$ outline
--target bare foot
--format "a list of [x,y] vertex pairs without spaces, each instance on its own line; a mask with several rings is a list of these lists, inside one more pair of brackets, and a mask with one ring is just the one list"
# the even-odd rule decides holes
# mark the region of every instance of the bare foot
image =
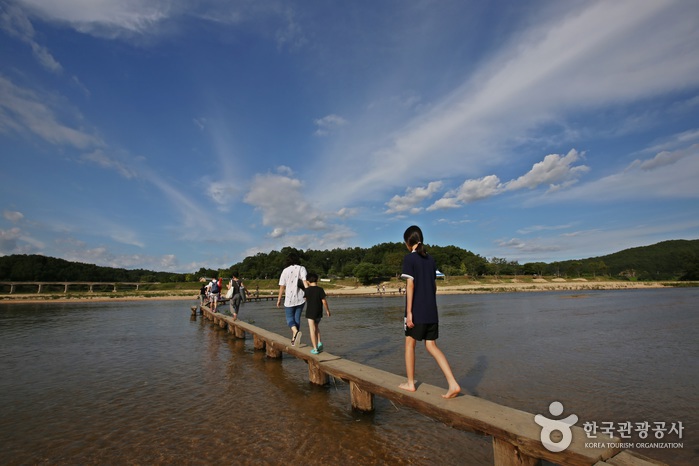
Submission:
[[446,394],[442,395],[443,398],[448,399],[456,397],[459,393],[460,393],[461,389],[459,385],[455,385],[455,386],[449,388],[448,392]]
[[405,382],[405,383],[400,384],[399,387],[400,388],[407,391],[414,392],[416,391],[416,387],[415,387],[414,383]]

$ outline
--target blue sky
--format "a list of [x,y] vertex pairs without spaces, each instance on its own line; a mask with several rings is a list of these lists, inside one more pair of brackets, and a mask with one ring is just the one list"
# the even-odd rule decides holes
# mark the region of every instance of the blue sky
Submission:
[[180,272],[229,266],[247,256],[291,246],[305,250],[362,247],[401,240],[406,226],[420,224],[428,243],[460,246],[482,256],[529,262],[587,258],[669,239],[699,239],[699,2],[659,0],[579,1],[300,1],[138,0],[0,0],[0,254],[39,254],[106,266]]

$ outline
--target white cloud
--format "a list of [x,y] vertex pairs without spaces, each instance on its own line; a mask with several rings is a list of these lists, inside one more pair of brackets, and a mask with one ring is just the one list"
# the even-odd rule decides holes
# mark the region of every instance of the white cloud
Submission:
[[458,189],[447,192],[444,197],[433,204],[426,210],[430,211],[447,208],[455,208],[459,206],[494,196],[502,192],[503,186],[497,176],[493,175],[489,175],[482,178],[469,180],[465,181]]
[[339,209],[336,213],[337,218],[346,219],[354,217],[359,214],[359,209],[357,208],[352,208],[344,207]]
[[7,210],[3,211],[3,217],[9,221],[13,223],[17,223],[21,221],[24,217],[24,216],[21,212],[15,211],[10,211]]
[[90,153],[86,153],[81,156],[82,160],[93,163],[105,169],[114,170],[127,179],[136,178],[138,175],[136,171],[128,167],[122,162],[110,157],[101,149],[98,149]]
[[543,184],[546,184],[553,188],[560,183],[564,183],[575,182],[580,175],[589,171],[589,167],[583,165],[573,166],[582,156],[575,149],[571,149],[565,157],[558,154],[550,154],[546,156],[542,162],[536,163],[528,173],[514,180],[508,182],[504,185],[504,189],[509,191],[526,188],[533,189]]
[[255,176],[249,191],[243,200],[261,212],[263,225],[271,227],[273,232],[290,231],[307,229],[314,230],[322,230],[328,227],[323,214],[312,207],[310,203],[304,199],[302,191],[303,186],[300,180],[282,175],[267,174]]
[[0,28],[10,35],[29,45],[35,57],[40,64],[47,69],[55,73],[59,73],[63,70],[61,64],[57,62],[47,48],[35,41],[35,31],[30,21],[25,14],[23,10],[16,5],[11,3],[2,5],[3,11],[0,12]]
[[347,125],[348,121],[342,117],[333,113],[322,118],[314,120],[314,124],[318,127],[314,134],[318,136],[325,136],[343,126]]
[[684,150],[668,151],[663,151],[657,154],[652,159],[644,160],[645,161],[636,160],[635,163],[639,163],[640,168],[643,170],[653,170],[657,168],[674,164],[681,159],[692,155],[696,155],[699,149],[699,144],[695,144]]
[[228,206],[232,203],[236,190],[232,182],[224,181],[219,181],[217,182],[211,182],[207,183],[206,190],[208,195],[219,207],[223,211],[229,211]]
[[395,195],[390,201],[385,204],[388,206],[386,213],[390,214],[408,211],[412,214],[414,214],[422,210],[422,207],[417,207],[421,202],[431,197],[438,191],[441,189],[443,183],[439,180],[434,182],[430,182],[426,187],[421,187],[407,188],[404,196]]
[[[80,129],[76,129],[61,121],[69,117],[65,114],[71,110],[65,108],[65,103],[50,95],[40,94],[35,91],[15,85],[12,81],[0,75],[0,133],[12,132],[29,137],[36,136],[49,143],[70,146],[80,149],[102,146],[102,142],[99,138]],[[80,114],[73,119],[81,119]]]
[[178,2],[165,1],[161,0],[143,1],[134,0],[123,2],[115,2],[108,0],[67,0],[47,2],[40,0],[20,0],[30,13],[39,16],[43,19],[69,24],[79,32],[112,38],[130,34],[140,34],[149,33],[156,24],[169,16]]
[[35,239],[31,236],[17,227],[14,227],[7,230],[0,229],[0,255],[17,254],[26,254],[39,253],[45,246],[43,242]]

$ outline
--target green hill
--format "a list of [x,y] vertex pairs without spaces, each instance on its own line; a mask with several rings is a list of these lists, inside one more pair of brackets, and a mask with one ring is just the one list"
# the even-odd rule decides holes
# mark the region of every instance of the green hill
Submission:
[[573,275],[576,270],[581,270],[588,273],[592,270],[614,276],[621,275],[641,280],[666,280],[675,279],[696,280],[698,263],[699,255],[699,240],[668,240],[648,246],[631,248],[607,255],[574,261],[566,261],[560,262],[561,268],[565,269],[569,275]]

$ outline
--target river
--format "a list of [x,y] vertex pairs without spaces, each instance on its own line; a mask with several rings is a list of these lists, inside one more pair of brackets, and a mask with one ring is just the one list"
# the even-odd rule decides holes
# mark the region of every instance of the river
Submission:
[[[376,397],[374,414],[352,412],[348,385],[336,379],[322,388],[309,384],[306,364],[289,356],[273,361],[253,349],[252,339],[238,340],[201,317],[190,317],[190,301],[152,301],[0,304],[0,464],[345,464],[417,464],[470,465],[493,464],[490,439],[449,428],[407,408]],[[698,288],[644,290],[440,295],[440,345],[465,393],[536,414],[548,415],[549,403],[557,401],[579,418],[577,425],[619,426],[632,421],[629,441],[644,455],[673,464],[688,465],[699,463],[699,338]],[[326,352],[398,374],[404,374],[402,323],[403,306],[401,297],[329,297],[332,315],[320,324]],[[239,318],[274,332],[287,336],[283,313],[270,302],[245,303]],[[446,388],[442,373],[420,344],[417,355],[417,380]],[[645,440],[636,425],[646,422],[652,427]],[[660,440],[652,428],[660,422],[667,424]],[[647,448],[649,443],[668,443],[662,448]]]

